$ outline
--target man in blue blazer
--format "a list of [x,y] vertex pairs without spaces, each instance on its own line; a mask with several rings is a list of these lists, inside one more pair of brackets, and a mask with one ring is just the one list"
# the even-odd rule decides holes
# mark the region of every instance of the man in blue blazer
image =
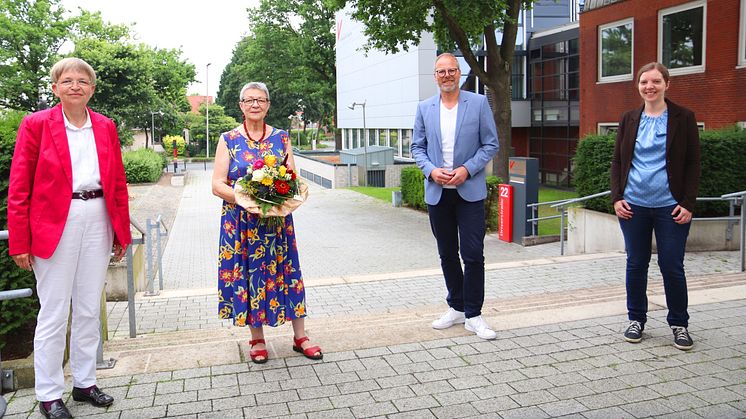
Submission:
[[[459,90],[461,72],[457,59],[452,54],[444,53],[437,57],[435,64],[435,79],[441,93],[418,104],[410,153],[425,176],[425,196],[432,230],[435,237],[448,292],[447,301],[450,310],[432,323],[433,328],[444,329],[464,322],[466,330],[473,332],[483,339],[493,339],[497,336],[481,316],[484,294],[484,238],[486,231],[484,201],[487,194],[484,168],[496,154],[499,147],[496,128],[491,109],[485,96]],[[464,264],[462,269],[459,251]]]

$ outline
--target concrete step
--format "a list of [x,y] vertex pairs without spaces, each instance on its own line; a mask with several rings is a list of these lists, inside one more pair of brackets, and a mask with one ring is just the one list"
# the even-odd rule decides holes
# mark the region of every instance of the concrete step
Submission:
[[[125,375],[246,362],[249,358],[247,341],[251,338],[248,328],[229,327],[215,329],[140,335],[134,339],[112,339],[105,344],[105,356],[118,359],[115,369],[98,371],[100,377]],[[406,310],[388,310],[381,306],[381,313],[313,318],[306,318],[306,329],[314,344],[320,345],[326,354],[344,351],[357,351],[447,338],[474,337],[458,325],[445,330],[434,330],[429,324],[447,308],[445,304],[413,307]],[[626,313],[625,288],[621,286],[600,287],[562,292],[522,296],[506,299],[493,299],[485,301],[483,315],[497,332],[513,329],[607,316],[621,316]],[[690,305],[741,299],[746,299],[746,273],[701,276],[688,278]],[[271,360],[279,361],[291,357],[299,358],[288,362],[304,362],[303,358],[292,351],[292,329],[289,324],[276,328],[264,328]],[[665,309],[665,298],[661,281],[649,283],[648,296],[651,310]]]

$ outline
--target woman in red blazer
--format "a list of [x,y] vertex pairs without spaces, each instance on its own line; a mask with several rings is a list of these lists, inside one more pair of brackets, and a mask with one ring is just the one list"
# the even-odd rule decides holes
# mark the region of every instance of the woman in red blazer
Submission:
[[52,90],[61,103],[56,106],[27,116],[19,128],[11,168],[8,201],[9,253],[20,268],[34,271],[40,304],[34,343],[35,386],[41,413],[48,418],[72,417],[63,402],[64,378],[62,367],[70,302],[72,300],[72,320],[70,350],[70,363],[73,380],[72,399],[100,406],[109,406],[114,400],[96,387],[95,365],[99,336],[100,301],[112,248],[116,259],[120,259],[131,240],[129,225],[128,195],[119,141],[114,123],[109,119],[88,109],[87,104],[95,91],[96,73],[85,61],[75,58],[66,58],[55,64],[51,70]]

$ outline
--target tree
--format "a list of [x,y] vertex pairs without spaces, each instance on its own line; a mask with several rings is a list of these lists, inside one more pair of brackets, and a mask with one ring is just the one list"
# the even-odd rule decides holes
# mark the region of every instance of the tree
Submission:
[[181,59],[181,51],[176,49],[157,49],[144,44],[136,45],[121,41],[116,42],[104,39],[85,38],[77,40],[73,54],[83,59],[96,69],[98,77],[96,91],[90,103],[92,108],[116,120],[119,129],[120,139],[123,143],[128,143],[132,136],[131,128],[139,128],[145,130],[146,134],[151,126],[151,111],[160,111],[164,113],[159,123],[163,130],[169,132],[175,131],[180,132],[179,113],[190,109],[186,96],[186,86],[195,79],[195,66]]
[[0,107],[26,111],[36,111],[42,99],[46,101],[52,100],[49,88],[49,70],[59,57],[59,50],[67,38],[72,22],[62,17],[65,9],[60,6],[60,0],[0,0]]
[[[210,149],[213,154],[216,149],[218,139],[221,133],[229,131],[237,127],[240,123],[233,117],[226,114],[225,110],[222,106],[212,103],[209,108],[210,138]],[[190,131],[190,142],[196,142],[201,150],[205,143],[206,125],[205,106],[204,104],[199,107],[199,115],[189,113],[185,114],[184,122]]]
[[[535,0],[328,0],[340,8],[349,5],[353,9],[352,16],[365,25],[365,33],[369,40],[367,48],[374,48],[393,53],[419,43],[423,32],[432,32],[440,49],[446,51],[459,50],[473,72],[487,88],[486,93],[491,102],[493,115],[498,131],[500,146],[499,156],[493,161],[493,173],[504,179],[508,179],[508,160],[511,141],[511,69],[518,26],[517,21],[521,7],[529,8]],[[481,63],[473,50],[475,46],[484,46],[486,54],[486,63]],[[497,42],[496,32],[499,27],[502,34],[501,44]]]
[[[336,113],[336,71],[334,47],[334,36],[331,30],[334,24],[334,10],[319,0],[263,0],[258,8],[249,10],[252,33],[237,44],[231,61],[223,72],[217,102],[225,107],[226,113],[240,119],[240,111],[237,105],[240,89],[247,81],[263,81],[269,88],[272,102],[267,119],[272,125],[287,126],[289,116],[302,109],[306,121],[319,121],[331,119]],[[251,74],[251,80],[246,80],[247,74]]]

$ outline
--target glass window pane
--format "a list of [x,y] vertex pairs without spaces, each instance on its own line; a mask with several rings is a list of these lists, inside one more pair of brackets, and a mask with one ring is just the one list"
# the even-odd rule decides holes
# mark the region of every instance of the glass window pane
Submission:
[[411,141],[411,130],[405,129],[403,130],[402,131],[402,137],[401,141],[402,143],[402,153],[403,157],[411,157],[410,149]]
[[607,28],[601,30],[601,58],[602,62],[601,69],[601,77],[607,77],[631,74],[632,44],[632,23],[628,23],[623,25]]
[[691,9],[682,11],[663,16],[662,21],[662,58],[663,64],[670,68],[678,68],[696,66],[702,65],[703,31],[703,6]]
[[390,146],[395,149],[394,154],[398,156],[400,155],[398,141],[398,130],[394,129],[390,130],[389,131]]
[[379,130],[378,139],[378,144],[382,146],[388,146],[386,136],[387,130],[385,129],[381,129]]

